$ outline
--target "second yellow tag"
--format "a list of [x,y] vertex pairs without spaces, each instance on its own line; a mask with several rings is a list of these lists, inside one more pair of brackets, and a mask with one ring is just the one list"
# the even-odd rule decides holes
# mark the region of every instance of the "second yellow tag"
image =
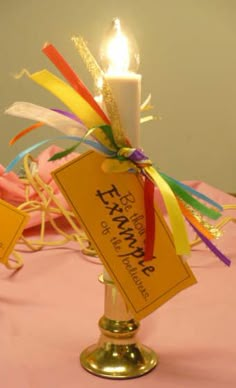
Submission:
[[0,199],[0,262],[8,266],[8,260],[9,256],[13,250],[16,243],[19,238],[20,237],[29,218],[27,214],[6,202]]

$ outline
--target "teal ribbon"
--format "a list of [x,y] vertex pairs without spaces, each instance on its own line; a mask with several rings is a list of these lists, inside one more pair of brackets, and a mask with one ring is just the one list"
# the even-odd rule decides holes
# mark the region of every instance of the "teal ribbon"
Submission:
[[59,153],[55,154],[54,156],[59,154],[60,156],[55,157],[54,160],[62,157],[67,155],[73,151],[72,148],[74,149],[78,147],[82,142],[96,150],[108,156],[113,156],[114,152],[110,150],[101,144],[95,141],[76,136],[61,136],[53,138],[52,138],[41,141],[35,144],[20,152],[7,166],[5,170],[5,174],[11,171],[19,161],[23,159],[27,154],[37,149],[43,145],[50,142],[60,140],[70,140],[77,141],[77,145],[70,148],[70,152],[67,152],[68,149]]
[[160,173],[165,180],[169,182],[174,182],[181,187],[195,196],[203,200],[217,208],[221,211],[223,211],[223,207],[219,204],[207,196],[202,193],[183,183],[173,178],[162,172],[160,172]]

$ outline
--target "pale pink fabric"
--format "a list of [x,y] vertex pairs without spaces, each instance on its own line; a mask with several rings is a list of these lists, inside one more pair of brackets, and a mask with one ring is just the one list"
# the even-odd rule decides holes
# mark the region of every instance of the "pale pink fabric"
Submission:
[[[236,248],[236,225],[228,225],[221,239],[216,243],[232,260],[232,267],[226,267],[202,245],[195,249],[189,262],[198,280],[198,284],[182,292],[144,320],[140,330],[140,340],[151,347],[160,355],[160,364],[152,373],[138,379],[125,381],[112,381],[99,378],[89,374],[82,369],[79,362],[79,354],[85,347],[97,341],[99,335],[97,321],[103,313],[103,301],[104,289],[97,279],[102,266],[93,264],[82,255],[75,244],[62,248],[48,249],[35,253],[24,253],[25,266],[15,274],[0,266],[0,388],[108,388],[112,387],[137,388],[157,387],[164,388],[234,388],[236,384]],[[236,203],[235,199],[199,181],[195,186],[222,203]]]
[[[38,173],[42,180],[53,188],[56,197],[67,210],[69,206],[60,192],[56,184],[51,175],[51,171],[75,157],[79,155],[75,153],[72,153],[65,157],[54,161],[49,161],[50,157],[62,149],[56,146],[57,145],[53,145],[48,148],[39,154],[36,160],[38,164]],[[15,206],[18,206],[24,202],[25,202],[25,185],[24,183],[15,172],[4,173],[5,168],[0,164],[0,198],[10,203]],[[41,221],[40,213],[35,211],[30,214],[30,219],[26,227],[26,229],[39,224]],[[30,195],[30,199],[35,200],[39,199],[37,194],[31,186]],[[57,217],[54,214],[53,217]]]

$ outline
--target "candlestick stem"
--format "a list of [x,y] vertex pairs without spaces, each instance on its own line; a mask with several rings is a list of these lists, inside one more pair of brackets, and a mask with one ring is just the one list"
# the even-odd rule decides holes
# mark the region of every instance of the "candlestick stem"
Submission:
[[100,275],[100,280],[105,286],[105,313],[99,321],[99,326],[101,333],[98,343],[89,347],[83,351],[80,358],[81,364],[87,371],[98,376],[113,379],[127,379],[141,376],[149,372],[157,365],[158,361],[157,357],[154,351],[145,346],[141,345],[137,339],[137,334],[139,326],[139,322],[134,319],[128,309],[121,295],[112,281],[106,280]]

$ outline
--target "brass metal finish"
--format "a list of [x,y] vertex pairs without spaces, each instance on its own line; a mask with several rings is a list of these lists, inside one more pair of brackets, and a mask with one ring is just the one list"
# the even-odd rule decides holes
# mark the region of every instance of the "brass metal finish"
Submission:
[[112,282],[104,280],[100,275],[100,280],[105,284],[105,310],[104,315],[99,321],[99,325],[101,333],[98,343],[91,346],[84,350],[80,357],[81,365],[89,372],[98,376],[113,379],[127,379],[137,377],[145,374],[152,370],[157,365],[158,361],[157,357],[154,351],[140,344],[137,340],[137,333],[139,326],[139,322],[134,319],[128,310],[126,305],[121,295]]

